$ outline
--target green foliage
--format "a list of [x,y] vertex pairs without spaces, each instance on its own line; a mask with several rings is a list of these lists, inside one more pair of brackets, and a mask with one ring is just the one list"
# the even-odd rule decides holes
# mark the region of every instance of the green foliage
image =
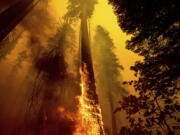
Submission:
[[[172,122],[178,123],[178,117],[179,111],[178,106],[180,106],[179,102],[179,94],[180,86],[179,82],[180,76],[180,32],[180,0],[153,0],[149,1],[145,0],[108,0],[113,4],[115,12],[119,20],[119,24],[124,32],[128,34],[132,34],[131,40],[127,41],[127,49],[131,50],[139,55],[143,56],[145,60],[136,62],[134,66],[130,68],[135,71],[135,75],[139,78],[137,81],[132,81],[127,83],[134,86],[135,90],[139,93],[139,96],[131,96],[127,97],[120,103],[121,105],[120,109],[125,110],[129,116],[128,119],[130,120],[131,118],[137,121],[137,117],[132,116],[138,113],[141,118],[143,115],[143,122],[139,122],[141,126],[141,129],[155,130],[151,128],[157,129],[157,125],[161,128],[164,133],[170,135],[175,133],[174,131]],[[138,102],[133,105],[134,100]],[[130,128],[135,128],[134,124]]]

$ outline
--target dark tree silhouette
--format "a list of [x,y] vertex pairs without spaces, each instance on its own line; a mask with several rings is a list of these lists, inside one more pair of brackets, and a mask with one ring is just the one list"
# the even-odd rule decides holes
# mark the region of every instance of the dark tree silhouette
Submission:
[[0,42],[15,28],[17,24],[19,24],[20,20],[21,22],[23,18],[37,5],[40,0],[39,0],[35,2],[33,1],[35,0],[19,0],[14,3],[11,3],[12,5],[2,12],[0,14]]
[[[136,53],[144,57],[143,61],[138,61],[131,69],[135,71],[135,75],[139,78],[137,81],[132,81],[128,84],[132,84],[137,92],[139,93],[139,96],[134,96],[132,95],[126,98],[121,102],[121,107],[118,109],[122,109],[127,112],[129,121],[134,129],[142,129],[140,130],[147,129],[153,131],[153,127],[159,126],[164,133],[165,134],[171,135],[175,133],[175,128],[178,128],[172,123],[179,123],[178,114],[180,110],[179,103],[179,96],[178,96],[180,87],[179,83],[180,75],[180,0],[150,0],[152,1],[136,0],[132,1],[130,0],[108,0],[114,7],[115,12],[118,18],[119,25],[125,33],[133,35],[132,36],[131,40],[127,41],[127,49],[131,50]],[[134,115],[138,113],[144,114],[139,119],[135,119]]]
[[[106,109],[110,110],[110,113],[108,114],[111,119],[110,124],[111,122],[111,134],[113,135],[117,135],[117,121],[116,117],[114,113],[115,108],[118,106],[118,100],[120,99],[127,94],[126,90],[122,87],[121,88],[121,83],[119,79],[120,74],[120,70],[124,69],[123,68],[119,63],[117,58],[113,51],[115,47],[113,42],[108,32],[101,26],[97,26],[96,31],[96,33],[94,37],[93,56],[95,56],[93,58],[97,76],[96,75],[97,86],[99,86],[99,94],[101,95],[105,95],[102,97],[103,99],[102,103],[106,105],[102,107],[102,111],[107,111]],[[107,102],[104,99],[106,96]]]
[[[35,58],[34,66],[37,72],[37,75],[34,81],[34,87],[32,92],[30,95],[29,100],[30,100],[27,108],[27,112],[25,118],[25,126],[21,133],[27,132],[34,135],[47,134],[51,134],[55,135],[60,134],[64,134],[71,135],[74,129],[74,122],[67,118],[63,118],[57,111],[58,107],[62,106],[63,108],[69,109],[66,101],[71,102],[71,109],[76,109],[75,107],[76,101],[75,97],[77,93],[75,89],[73,93],[72,88],[79,88],[78,85],[79,85],[73,77],[73,79],[69,76],[67,68],[67,62],[65,58],[68,48],[73,48],[73,40],[75,35],[74,31],[71,26],[71,25],[65,22],[63,25],[58,28],[56,34],[48,40],[48,46],[46,50],[44,49],[40,55],[36,60]],[[64,94],[64,90],[68,90],[68,94]],[[64,96],[65,101],[63,102],[63,106],[61,102]]]

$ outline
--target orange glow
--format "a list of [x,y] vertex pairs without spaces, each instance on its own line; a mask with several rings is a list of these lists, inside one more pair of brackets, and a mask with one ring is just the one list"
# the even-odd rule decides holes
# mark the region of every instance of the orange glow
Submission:
[[78,108],[77,112],[69,112],[64,109],[66,108],[60,107],[57,108],[57,112],[58,112],[60,117],[63,118],[73,121],[75,124],[75,129],[73,133],[73,135],[105,135],[105,133],[103,127],[103,123],[102,119],[101,110],[99,105],[95,105],[91,104],[95,101],[89,100],[87,90],[86,85],[87,87],[86,83],[90,80],[88,80],[88,73],[86,69],[85,72],[82,72],[81,70],[81,85],[80,83],[81,89],[81,95],[77,97],[79,101]]
[[[91,101],[88,97],[87,91],[86,84],[89,80],[88,79],[88,73],[86,69],[84,71],[83,73],[81,70],[81,96],[79,98],[78,115],[77,119],[78,118],[79,118],[76,124],[76,129],[73,135],[100,135],[105,134],[103,128],[103,123],[102,119],[101,110],[99,105],[95,105],[97,106],[90,104],[94,101]],[[99,122],[98,123],[98,118],[101,121]],[[97,109],[98,111],[98,112],[96,111]],[[84,67],[85,69],[85,65]]]
[[62,107],[58,107],[58,109],[57,109],[59,113],[62,113],[66,110]]
[[[94,31],[95,31],[97,25],[100,25],[107,29],[107,30],[110,34],[110,35],[114,42],[116,49],[115,47],[114,51],[117,56],[119,60],[119,62],[124,68],[123,72],[122,70],[121,72],[123,81],[128,81],[137,78],[134,76],[134,72],[130,70],[130,66],[134,65],[135,61],[140,60],[142,60],[142,57],[141,57],[129,50],[128,50],[125,48],[126,44],[125,44],[128,39],[130,39],[130,35],[125,34],[118,25],[117,18],[113,11],[112,5],[108,4],[108,0],[98,0],[98,2],[95,6],[95,9],[93,15],[90,20],[91,34],[91,39],[93,40]],[[66,12],[67,11],[66,7],[67,7],[68,0],[52,0],[50,4],[51,8],[51,12],[53,12],[53,15],[57,18],[58,22]],[[133,89],[134,88],[126,88],[132,90],[129,92],[134,92]]]

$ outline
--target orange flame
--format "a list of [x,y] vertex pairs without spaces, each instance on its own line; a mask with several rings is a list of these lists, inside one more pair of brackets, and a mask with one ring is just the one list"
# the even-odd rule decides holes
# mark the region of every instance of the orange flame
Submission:
[[[81,69],[81,95],[82,96],[78,97],[79,101],[78,112],[76,127],[76,129],[73,135],[105,135],[103,128],[103,124],[102,119],[101,110],[99,105],[93,105],[90,103],[94,102],[90,99],[88,97],[87,89],[88,89],[86,84],[89,80],[88,77],[88,73],[86,69],[85,68],[83,72]],[[87,66],[83,67],[86,68],[86,67]],[[99,111],[94,111],[97,110]],[[98,112],[100,113],[97,113]],[[101,121],[98,121],[99,120]]]
[[95,102],[88,98],[88,96],[87,89],[88,91],[87,85],[86,85],[89,80],[88,77],[88,73],[86,69],[85,70],[80,72],[81,74],[81,85],[80,83],[81,89],[81,95],[78,97],[77,97],[79,101],[78,108],[77,112],[73,113],[72,112],[68,112],[62,107],[58,107],[57,111],[60,113],[61,117],[63,117],[75,122],[75,129],[73,133],[73,135],[105,135],[105,133],[103,127],[103,123],[102,119],[101,110],[99,105],[92,104],[93,102]]

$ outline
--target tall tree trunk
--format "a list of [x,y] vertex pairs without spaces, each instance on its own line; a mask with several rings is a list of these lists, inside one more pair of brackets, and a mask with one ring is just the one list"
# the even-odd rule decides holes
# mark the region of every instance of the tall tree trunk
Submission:
[[[94,106],[95,106],[99,105],[98,98],[97,94],[96,93],[95,79],[94,74],[92,61],[91,54],[90,45],[88,29],[87,22],[87,18],[85,13],[83,13],[81,20],[81,62],[82,72],[87,72],[82,70],[86,69],[88,73],[88,84],[86,84],[87,92],[88,99],[89,99],[93,102],[89,103],[93,105]],[[101,119],[97,116],[95,116],[99,125],[100,129],[100,134],[102,135],[104,134],[103,127],[101,125]],[[96,111],[94,112],[101,113],[96,107],[95,109],[97,109],[93,111]],[[82,68],[85,66],[87,68]]]
[[16,26],[33,8],[40,0],[19,0],[19,1],[12,5],[0,14],[0,43],[9,33],[10,32],[16,27]]
[[94,100],[96,105],[97,103],[98,105],[98,96],[97,98],[95,83],[94,74],[92,62],[90,47],[89,37],[88,32],[87,24],[87,20],[85,17],[81,19],[81,56],[82,66],[85,66],[82,64],[86,64],[86,67],[88,71],[89,75],[89,85],[90,91],[88,91],[88,95],[90,96],[90,99]]

